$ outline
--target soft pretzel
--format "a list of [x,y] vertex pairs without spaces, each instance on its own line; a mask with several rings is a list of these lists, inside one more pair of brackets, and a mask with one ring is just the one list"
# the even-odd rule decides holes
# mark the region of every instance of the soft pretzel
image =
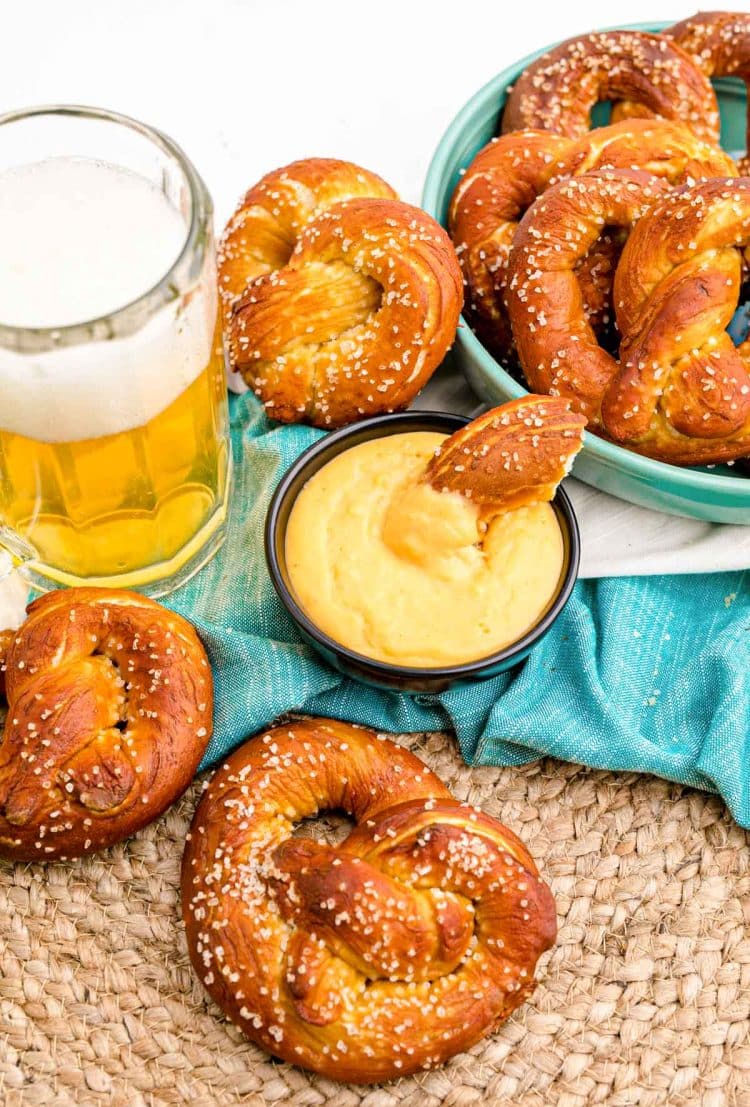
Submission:
[[420,209],[389,199],[359,199],[333,205],[305,225],[287,265],[253,281],[245,295],[234,306],[229,336],[234,363],[274,419],[286,422],[309,422],[326,429],[406,406],[431,376],[452,344],[462,304],[461,272],[447,232]]
[[[699,13],[678,23],[662,33],[676,43],[690,55],[708,78],[734,76],[741,78],[747,86],[750,81],[750,14],[746,12],[731,12],[713,11]],[[615,104],[612,118],[622,118],[631,114],[646,115],[649,111],[643,106],[630,103]],[[746,154],[740,163],[744,174],[750,167],[750,160]],[[745,151],[750,151],[750,113],[748,119],[748,138]]]
[[220,294],[227,322],[231,319],[231,308],[242,297],[253,280],[286,265],[303,229],[311,220],[336,203],[355,198],[376,197],[396,200],[398,194],[377,175],[350,162],[325,158],[307,158],[267,174],[244,195],[220,239],[217,253]]
[[735,348],[726,330],[737,306],[742,276],[742,250],[750,244],[750,177],[700,182],[669,195],[636,225],[625,248],[615,281],[618,326],[621,332],[620,359],[603,398],[601,419],[608,436],[638,451],[668,461],[686,464],[711,464],[750,455],[750,340]]
[[533,392],[555,394],[571,401],[573,409],[583,414],[594,427],[598,427],[602,396],[617,366],[612,357],[601,347],[585,315],[576,273],[580,262],[605,226],[629,228],[669,189],[663,182],[641,171],[609,170],[587,173],[565,180],[547,190],[529,209],[517,229],[508,264],[507,305],[519,359],[527,381]]
[[[684,125],[658,120],[632,120],[588,132],[575,141],[544,131],[518,131],[494,139],[477,154],[454,191],[449,212],[449,226],[468,289],[467,311],[483,342],[504,357],[508,355],[511,345],[510,325],[504,305],[507,262],[517,223],[534,200],[551,184],[564,178],[607,167],[641,169],[675,184],[691,179],[733,175],[736,171],[731,158],[714,145],[698,139]],[[577,274],[586,316],[595,330],[608,324],[611,312],[611,287],[620,246],[617,236],[610,232],[604,241],[601,236],[578,264]]]
[[552,131],[575,139],[589,130],[591,109],[600,100],[627,100],[643,105],[658,117],[687,124],[697,136],[712,141],[719,141],[719,117],[716,99],[709,79],[691,56],[675,43],[661,36],[632,30],[615,30],[586,34],[567,40],[530,64],[510,91],[503,114],[502,127],[504,132],[531,128]]
[[[567,398],[599,433],[648,456],[679,464],[710,464],[750,455],[750,342],[735,348],[725,330],[737,306],[742,268],[741,249],[750,242],[750,178],[720,178],[673,190],[642,174],[613,171],[584,175],[552,187],[528,212],[520,224],[509,262],[508,308],[523,370],[532,389]],[[619,362],[599,345],[582,312],[574,269],[601,225],[632,226],[615,279],[614,296],[621,342]]]
[[518,220],[548,184],[556,167],[570,149],[571,141],[565,137],[542,131],[522,131],[494,139],[476,155],[454,190],[448,213],[448,226],[462,269],[466,293],[465,308],[470,321],[484,345],[501,357],[507,357],[511,350],[512,340],[504,302],[507,261]]
[[145,597],[115,589],[82,588],[50,593],[30,604],[26,621],[17,632],[0,636],[8,711],[0,751],[0,857],[39,860],[74,857],[102,849],[130,835],[157,817],[189,785],[212,731],[212,679],[205,652],[193,627],[184,619]]
[[[335,1079],[363,1083],[386,1080],[437,1065],[487,1034],[531,993],[536,959],[554,942],[556,925],[553,899],[523,844],[497,821],[451,798],[445,786],[416,757],[379,734],[320,718],[276,728],[241,747],[215,775],[196,812],[183,859],[182,900],[190,954],[196,972],[220,1007],[248,1036],[272,1054]],[[356,823],[350,835],[336,847],[292,836],[294,823],[326,809],[343,809]]]
[[568,402],[556,397],[529,395],[504,404],[481,415],[447,438],[427,466],[424,479],[438,490],[462,493],[480,508],[484,516],[493,515],[530,504],[552,500],[560,483],[569,472],[575,457],[582,447],[582,435],[586,420],[582,415],[572,412]]

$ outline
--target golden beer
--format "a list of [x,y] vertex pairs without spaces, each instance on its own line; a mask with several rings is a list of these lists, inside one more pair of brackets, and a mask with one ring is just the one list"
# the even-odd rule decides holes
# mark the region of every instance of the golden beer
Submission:
[[228,463],[224,389],[224,364],[220,349],[193,383],[164,410],[146,424],[121,433],[65,443],[48,443],[0,430],[0,517],[35,548],[39,558],[61,584],[111,582],[126,587],[179,572],[223,523]]
[[[0,307],[0,543],[27,562],[24,570],[37,588],[81,584],[140,587],[154,595],[164,594],[191,575],[215,552],[223,536],[230,465],[226,387],[216,291],[210,201],[199,177],[178,149],[160,135],[128,120],[87,109],[51,109],[52,124],[93,122],[128,133],[121,161],[113,165],[84,153],[7,166],[2,163],[6,127],[30,121],[27,114],[0,119]],[[146,162],[153,179],[143,174],[144,159],[132,149],[134,141],[157,147]],[[80,149],[81,132],[70,136]],[[50,292],[40,303],[40,286]],[[19,208],[23,214],[14,240]]]

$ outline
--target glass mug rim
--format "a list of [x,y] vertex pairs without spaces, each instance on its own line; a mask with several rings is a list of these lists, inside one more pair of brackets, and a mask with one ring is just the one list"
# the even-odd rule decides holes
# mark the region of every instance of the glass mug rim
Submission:
[[[0,127],[44,116],[85,119],[118,125],[133,131],[154,145],[176,162],[188,186],[190,198],[190,219],[180,251],[163,276],[153,285],[134,299],[112,311],[71,324],[47,327],[19,326],[0,322],[0,346],[22,354],[44,353],[62,348],[127,336],[140,329],[152,315],[184,294],[199,277],[205,260],[207,242],[206,225],[212,225],[213,203],[204,181],[180,145],[160,130],[125,114],[112,110],[85,105],[52,103],[17,109],[0,114]],[[4,137],[0,128],[0,143]]]

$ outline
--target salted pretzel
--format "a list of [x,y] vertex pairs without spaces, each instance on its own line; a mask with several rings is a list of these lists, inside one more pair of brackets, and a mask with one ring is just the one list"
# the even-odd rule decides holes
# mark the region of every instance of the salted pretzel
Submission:
[[[599,433],[640,453],[677,464],[711,464],[750,455],[750,342],[735,348],[725,330],[737,306],[742,272],[742,250],[750,241],[750,178],[710,180],[672,191],[642,174],[613,171],[582,176],[552,187],[527,213],[519,226],[509,261],[508,308],[525,376],[534,390],[568,398]],[[619,361],[601,348],[581,309],[574,268],[603,224],[632,226],[615,279],[614,297],[621,340]]]
[[583,416],[571,411],[569,403],[557,397],[528,395],[504,404],[481,415],[448,437],[429,462],[423,478],[439,491],[459,492],[472,500],[486,517],[531,504],[552,500],[560,483],[569,472],[575,457],[582,447],[582,435],[586,421]]
[[310,157],[269,174],[248,191],[225,230],[219,246],[219,282],[230,362],[261,399],[272,417],[285,422],[310,422],[327,428],[407,405],[439,364],[453,340],[462,299],[457,261],[445,232],[423,212],[399,202],[395,192],[378,176],[348,162]]
[[[576,140],[542,131],[517,131],[494,139],[475,156],[454,192],[449,211],[449,227],[462,268],[467,289],[467,312],[482,342],[503,357],[509,356],[512,338],[504,302],[508,255],[518,221],[531,204],[548,186],[564,178],[607,167],[641,169],[675,184],[691,179],[733,175],[736,171],[731,158],[716,146],[695,137],[684,125],[664,121],[634,119],[588,132]],[[605,231],[578,264],[577,273],[585,315],[596,331],[608,324],[612,314],[611,287],[621,243],[619,235]]]
[[742,275],[742,252],[750,243],[750,178],[705,181],[670,194],[636,225],[626,246],[615,281],[618,326],[621,332],[620,360],[603,397],[600,415],[603,427],[612,439],[650,456],[682,464],[707,464],[732,460],[750,455],[750,340],[736,348],[725,330],[737,307]]
[[[750,88],[750,13],[713,11],[699,13],[676,24],[661,33],[687,51],[708,78],[731,76],[740,77]],[[613,118],[622,118],[634,114],[643,115],[649,112],[642,104],[620,103],[613,107]],[[750,159],[746,154],[739,164],[744,175],[750,169]],[[746,151],[750,151],[750,117],[749,113]]]
[[599,429],[601,398],[615,371],[616,361],[601,347],[584,312],[577,276],[577,267],[605,226],[629,229],[669,189],[665,183],[641,171],[609,170],[582,174],[550,187],[528,210],[518,226],[509,258],[506,301],[519,360],[526,379],[532,391],[560,396],[570,401],[574,410],[584,414],[594,429]]
[[[536,959],[555,941],[555,904],[525,847],[509,830],[474,807],[460,804],[418,758],[379,734],[324,718],[279,726],[238,749],[215,775],[195,814],[183,860],[182,899],[190,955],[197,974],[221,1009],[253,1040],[275,1056],[335,1079],[360,1083],[387,1080],[438,1064],[482,1038],[508,1016],[533,990]],[[355,822],[350,835],[337,846],[293,836],[294,823],[328,809],[343,809]]]
[[431,217],[416,207],[389,199],[358,199],[333,205],[306,225],[286,266],[254,281],[233,309],[230,335],[233,363],[263,402],[271,418],[286,422],[308,422],[324,428],[336,427],[368,416],[405,407],[428,380],[453,342],[462,304],[462,276],[449,236]]
[[396,192],[379,176],[351,162],[326,158],[306,158],[268,173],[244,195],[224,231],[217,248],[219,290],[227,324],[231,321],[232,306],[244,295],[252,280],[286,266],[303,229],[311,220],[336,203],[355,198],[376,197],[397,200]]
[[502,130],[506,132],[525,129],[548,130],[575,139],[591,128],[591,109],[601,100],[626,100],[643,105],[658,117],[684,123],[699,137],[717,143],[719,136],[719,118],[717,102],[709,79],[690,55],[675,43],[661,36],[633,30],[613,30],[586,34],[569,39],[532,62],[518,79],[508,95],[502,119]]
[[130,835],[157,817],[188,786],[212,733],[212,679],[205,651],[193,627],[184,619],[143,596],[116,589],[80,588],[50,593],[32,603],[20,630],[0,635],[0,649],[8,711],[0,747],[0,857],[37,860],[74,857],[102,849]]

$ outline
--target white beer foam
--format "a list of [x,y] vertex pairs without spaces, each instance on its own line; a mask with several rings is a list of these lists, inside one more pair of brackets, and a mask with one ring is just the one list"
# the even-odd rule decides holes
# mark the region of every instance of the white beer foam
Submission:
[[[15,326],[60,327],[113,312],[143,294],[166,274],[183,247],[186,231],[181,215],[149,180],[119,167],[83,158],[57,158],[0,173],[0,322]],[[146,423],[165,408],[199,375],[209,361],[217,308],[215,282],[210,267],[204,285],[182,305],[176,302],[160,310],[135,334],[112,340],[56,349],[42,354],[19,354],[0,346],[0,428],[47,442],[73,441],[121,432]]]

